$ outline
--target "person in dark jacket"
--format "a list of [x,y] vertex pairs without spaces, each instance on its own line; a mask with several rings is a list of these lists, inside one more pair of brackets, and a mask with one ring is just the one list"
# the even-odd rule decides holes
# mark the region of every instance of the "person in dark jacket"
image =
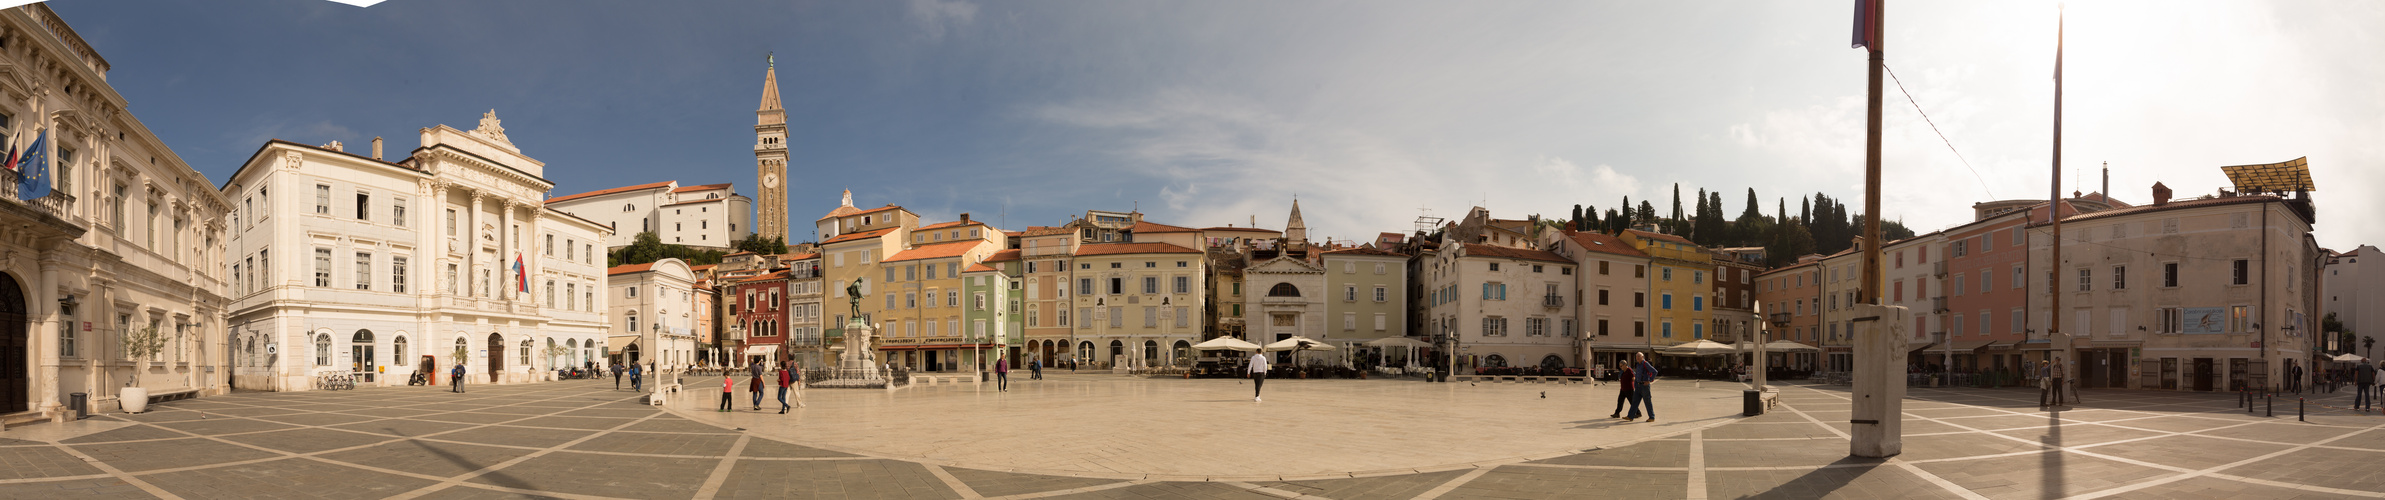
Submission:
[[2357,390],[2355,397],[2354,409],[2364,411],[2375,405],[2373,398],[2372,390],[2375,383],[2378,370],[2372,361],[2363,359],[2354,370],[2353,381]]
[[1626,420],[1637,419],[1644,405],[1648,414],[1648,423],[1656,420],[1651,394],[1650,386],[1657,376],[1657,370],[1646,359],[1644,353],[1634,353],[1631,370],[1633,371],[1634,400]]
[[1611,414],[1610,418],[1623,418],[1622,412],[1626,406],[1636,401],[1637,385],[1635,381],[1635,370],[1627,369],[1617,371],[1617,380],[1618,390],[1615,409]]
[[999,358],[994,366],[995,377],[997,382],[998,391],[1007,391],[1007,377],[1008,367],[1007,358]]
[[467,372],[466,368],[463,363],[459,362],[451,369],[451,392],[460,393],[464,392],[464,379]]

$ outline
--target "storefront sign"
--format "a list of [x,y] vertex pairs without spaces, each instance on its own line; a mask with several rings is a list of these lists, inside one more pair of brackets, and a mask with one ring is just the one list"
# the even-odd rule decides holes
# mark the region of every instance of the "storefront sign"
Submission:
[[2206,308],[2183,308],[2183,318],[2182,333],[2189,334],[2217,334],[2226,333],[2227,320],[2226,309],[2218,307]]

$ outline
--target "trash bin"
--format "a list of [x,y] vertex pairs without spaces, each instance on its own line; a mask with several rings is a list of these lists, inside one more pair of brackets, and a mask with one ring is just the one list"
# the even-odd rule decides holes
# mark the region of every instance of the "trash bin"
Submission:
[[70,394],[69,406],[76,416],[76,420],[87,419],[89,415],[88,406],[89,397],[87,393],[79,392]]
[[1760,416],[1763,412],[1762,392],[1754,389],[1748,389],[1743,391],[1743,416]]

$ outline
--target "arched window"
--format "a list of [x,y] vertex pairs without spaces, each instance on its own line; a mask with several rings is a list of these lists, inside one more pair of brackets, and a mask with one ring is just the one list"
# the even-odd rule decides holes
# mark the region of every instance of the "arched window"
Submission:
[[1147,340],[1144,345],[1143,351],[1143,356],[1146,361],[1156,361],[1160,352],[1158,342],[1151,340]]
[[625,205],[622,211],[625,212],[631,212],[635,210],[634,204],[625,204]]
[[465,357],[469,356],[468,340],[460,335],[454,343],[454,351],[450,354],[456,358],[455,362],[461,363]]
[[331,338],[329,334],[319,334],[316,339],[315,346],[315,364],[318,366],[331,366],[332,350]]
[[627,328],[628,331],[634,333],[639,331],[638,315],[636,311],[631,311],[626,314]]
[[1482,363],[1484,367],[1507,367],[1507,360],[1502,356],[1498,354],[1492,354],[1485,357]]
[[1113,358],[1123,355],[1123,342],[1114,339],[1109,346],[1109,355]]
[[531,366],[531,352],[534,345],[533,341],[529,340],[524,340],[519,344],[518,362],[525,367]]
[[1289,283],[1279,283],[1271,288],[1267,295],[1271,297],[1300,297],[1301,295],[1297,287]]
[[1565,363],[1562,358],[1554,354],[1544,356],[1540,363],[1541,368],[1550,368],[1552,369],[1565,367]]
[[1190,359],[1190,343],[1186,341],[1180,340],[1174,343],[1172,350],[1172,358],[1180,363]]
[[392,365],[403,366],[407,364],[408,352],[408,343],[406,339],[402,334],[393,338],[392,350],[393,354]]

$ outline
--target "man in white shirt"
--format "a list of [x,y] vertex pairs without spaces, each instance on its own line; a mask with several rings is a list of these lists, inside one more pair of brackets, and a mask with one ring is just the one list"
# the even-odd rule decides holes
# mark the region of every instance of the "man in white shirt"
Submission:
[[1254,352],[1250,358],[1248,372],[1254,386],[1254,403],[1261,401],[1259,393],[1267,376],[1269,367],[1265,352]]

